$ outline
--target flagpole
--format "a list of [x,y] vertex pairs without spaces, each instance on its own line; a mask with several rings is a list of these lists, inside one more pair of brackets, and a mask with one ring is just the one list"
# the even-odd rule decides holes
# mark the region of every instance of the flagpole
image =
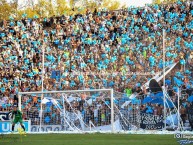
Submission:
[[180,88],[178,86],[178,96],[177,94],[178,98],[178,130],[180,130]]
[[164,102],[164,128],[166,131],[166,103],[165,105],[166,101],[166,97],[165,94],[166,96],[165,91],[165,31],[163,28],[163,88]]
[[41,124],[43,112],[42,102],[44,95],[43,96],[44,86],[44,60],[45,50],[44,45],[43,43],[42,52],[42,72],[41,70],[42,74],[42,78],[41,76],[42,82],[42,91],[41,98],[41,102],[40,106],[41,104],[40,109],[41,107],[40,116],[40,131],[41,133],[41,129],[42,123]]

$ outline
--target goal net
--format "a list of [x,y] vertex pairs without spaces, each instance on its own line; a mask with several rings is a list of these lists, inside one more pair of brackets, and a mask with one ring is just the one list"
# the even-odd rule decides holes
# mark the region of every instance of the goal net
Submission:
[[[124,100],[122,95],[114,93],[112,89],[99,89],[95,90],[75,90],[67,91],[33,92],[19,92],[19,109],[23,112],[23,116],[25,120],[30,120],[31,124],[31,132],[87,132],[85,131],[115,132],[123,130],[130,130],[134,127],[138,128],[139,124],[138,116],[139,114],[139,106],[128,103],[130,102],[126,99]],[[129,106],[133,108],[132,112],[128,110]]]

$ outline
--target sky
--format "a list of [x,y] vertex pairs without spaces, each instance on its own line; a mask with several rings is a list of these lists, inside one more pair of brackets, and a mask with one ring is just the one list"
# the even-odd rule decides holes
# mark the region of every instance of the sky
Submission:
[[[152,0],[118,0],[122,3],[120,4],[126,4],[128,6],[132,6],[130,5],[135,6],[144,6],[146,4],[152,3]],[[19,0],[19,4],[21,4],[21,5],[27,2],[29,0]],[[32,1],[37,1],[35,0],[34,0]],[[7,0],[9,1],[11,0]]]

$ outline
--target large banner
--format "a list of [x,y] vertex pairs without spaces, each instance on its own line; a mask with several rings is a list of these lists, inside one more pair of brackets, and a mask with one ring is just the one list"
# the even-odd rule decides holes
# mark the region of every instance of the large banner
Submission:
[[11,112],[0,112],[0,121],[5,121],[10,120],[11,116]]
[[193,124],[193,110],[192,106],[188,108],[188,118],[189,122]]
[[161,114],[161,116],[150,114],[142,113],[141,116],[140,128],[148,130],[153,130],[162,129],[164,125],[163,121],[163,117]]
[[[0,121],[0,133],[5,133],[10,132],[12,127],[11,122],[12,121]],[[23,120],[24,127],[25,125],[26,132],[30,132],[30,121],[28,120],[24,121]],[[16,132],[20,126],[20,124],[16,124],[14,129],[15,129]]]
[[56,131],[62,131],[62,126],[60,125],[42,125],[41,127],[41,131],[40,129],[40,125],[32,125],[31,128],[31,132],[37,132],[42,131],[43,132]]

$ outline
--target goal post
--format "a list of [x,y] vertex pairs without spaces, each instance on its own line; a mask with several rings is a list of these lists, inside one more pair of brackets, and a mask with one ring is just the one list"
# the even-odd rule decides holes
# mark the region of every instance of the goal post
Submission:
[[[32,127],[31,130],[35,128],[37,132],[46,132],[50,127],[50,131],[56,130],[59,131],[73,130],[76,131],[90,131],[91,123],[94,127],[92,128],[98,128],[98,130],[103,129],[108,126],[110,127],[110,131],[113,133],[115,132],[115,128],[114,124],[115,120],[114,103],[115,100],[113,96],[114,94],[113,89],[92,89],[90,90],[73,90],[57,91],[21,92],[18,93],[18,105],[19,109],[23,112],[27,119],[31,120]],[[82,106],[80,104],[77,109],[77,106],[75,105],[83,103]],[[62,126],[62,129],[59,129],[59,126]],[[52,126],[56,126],[53,130]],[[77,100],[72,102],[72,99]],[[46,126],[48,129],[44,130]],[[91,110],[94,112],[90,113],[90,111]]]

